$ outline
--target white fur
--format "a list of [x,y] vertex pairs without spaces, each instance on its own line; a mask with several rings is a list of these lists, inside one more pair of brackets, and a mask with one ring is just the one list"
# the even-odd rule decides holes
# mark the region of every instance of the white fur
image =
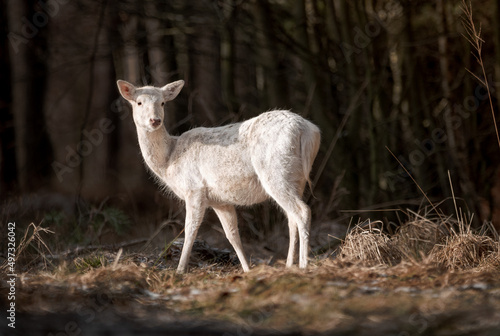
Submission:
[[185,240],[177,272],[182,273],[187,270],[188,261],[197,232],[207,207],[213,208],[220,219],[227,238],[235,249],[244,271],[248,271],[249,267],[239,236],[235,206],[248,206],[272,198],[287,213],[290,236],[287,266],[293,265],[298,233],[300,239],[299,266],[305,268],[307,263],[311,214],[310,209],[301,199],[314,160],[320,146],[320,131],[314,124],[291,112],[282,110],[267,112],[244,122],[213,128],[195,128],[177,137],[169,135],[161,123],[164,119],[164,103],[175,98],[184,85],[184,81],[176,81],[161,88],[149,87],[135,88],[132,84],[119,80],[117,84],[122,96],[131,103],[140,146],[146,164],[162,183],[174,192],[186,205]]

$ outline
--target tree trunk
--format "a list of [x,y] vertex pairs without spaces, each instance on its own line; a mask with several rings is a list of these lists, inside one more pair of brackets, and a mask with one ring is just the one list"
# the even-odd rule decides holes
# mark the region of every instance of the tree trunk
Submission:
[[227,116],[227,110],[224,106],[222,101],[221,58],[220,50],[221,40],[216,20],[216,16],[211,5],[204,4],[200,9],[199,1],[189,0],[186,5],[186,11],[194,13],[191,18],[194,31],[187,36],[187,43],[189,63],[189,79],[187,87],[191,90],[189,99],[192,103],[192,111],[198,125],[216,125]]
[[[148,173],[144,166],[143,161],[138,148],[137,133],[135,125],[133,121],[130,104],[119,97],[115,103],[116,116],[119,118],[117,133],[119,147],[114,150],[118,150],[117,156],[118,176],[123,185],[132,195],[132,189],[134,194],[142,194],[147,187],[153,190],[153,185],[144,183],[149,177]],[[138,4],[119,3],[117,6],[120,14],[118,19],[120,45],[115,52],[114,58],[120,62],[117,68],[117,78],[126,80],[137,85],[141,85],[140,76],[143,65],[140,54],[138,36],[142,35],[139,29]]]
[[233,76],[232,80],[234,85],[234,96],[237,101],[239,119],[245,120],[256,115],[271,107],[269,106],[261,106],[259,102],[256,78],[256,65],[257,61],[256,56],[257,51],[254,47],[256,42],[254,33],[244,29],[243,23],[255,28],[255,24],[251,14],[251,8],[252,4],[248,4],[247,7],[239,8],[233,12],[234,17],[232,21],[237,23],[237,29],[234,30],[234,37],[232,50]]
[[43,35],[44,24],[35,22],[38,26],[26,18],[33,18],[32,9],[28,6],[26,1],[20,0],[18,1],[8,1],[7,6],[9,34],[9,55],[11,62],[12,90],[12,113],[14,117],[17,178],[21,192],[27,192],[35,190],[43,184],[46,176],[50,173],[50,164],[52,160],[52,153],[44,123],[44,114],[39,110],[42,103],[45,84],[45,70],[44,62],[37,57],[45,50]]
[[[15,142],[15,137],[14,118],[12,109],[11,92],[11,83],[10,62],[8,53],[4,52],[0,52],[0,199],[6,199],[9,194],[15,191],[17,176]],[[6,5],[4,2],[1,6],[0,19],[1,24],[0,29],[2,36],[7,36],[9,30],[7,26],[7,10]],[[4,39],[0,48],[2,50],[8,50],[9,39]]]
[[[497,83],[500,80],[500,1],[493,1],[494,5],[493,21],[494,29],[493,28],[494,36],[494,43],[495,49],[494,58],[495,75]],[[500,111],[500,90],[495,90],[496,94],[497,106],[498,111]]]
[[354,38],[353,28],[357,26],[352,21],[349,9],[349,2],[346,0],[342,0],[337,3],[338,7],[337,12],[339,16],[339,22],[341,38],[342,59],[338,61],[342,69],[342,73],[345,78],[343,90],[347,98],[343,103],[344,105],[343,110],[345,115],[348,108],[353,108],[346,126],[347,135],[345,140],[349,145],[345,145],[343,156],[347,159],[349,170],[345,177],[345,185],[350,194],[346,196],[346,202],[351,206],[356,208],[362,206],[362,193],[360,176],[361,172],[360,163],[363,162],[364,152],[363,154],[364,147],[361,143],[359,136],[362,114],[362,109],[354,99],[355,99],[359,84],[356,68],[356,64],[359,47]]
[[[177,78],[177,64],[174,57],[170,56],[176,54],[176,52],[173,40],[172,31],[169,27],[168,19],[164,15],[168,9],[166,4],[155,1],[144,1],[145,21],[145,30],[147,41],[147,46],[148,64],[146,67],[146,77],[149,83],[158,86],[163,86]],[[165,114],[165,125],[174,125],[176,121],[175,105],[170,107],[169,112]]]
[[287,106],[289,102],[288,85],[288,81],[284,72],[284,63],[283,56],[277,51],[277,41],[275,37],[276,34],[273,28],[273,24],[274,20],[271,6],[267,0],[256,0],[253,12],[257,27],[255,31],[258,48],[257,56],[260,64],[258,64],[259,70],[257,82],[258,89],[263,92],[263,104],[269,108],[282,108]]
[[[325,91],[331,85],[326,85],[326,81],[322,72],[326,68],[324,55],[327,51],[322,48],[321,41],[317,40],[315,44],[310,40],[307,29],[308,25],[308,19],[306,15],[306,0],[298,0],[294,2],[294,14],[296,25],[295,38],[302,50],[312,50],[309,54],[302,55],[301,60],[303,69],[306,92],[308,92],[309,106],[304,106],[307,110],[301,112],[304,114],[310,114],[315,122],[321,127],[323,140],[327,143],[332,140],[335,130],[330,119],[326,117],[325,105],[327,105]],[[318,13],[313,11],[312,16],[312,20],[317,20]],[[326,35],[326,31],[320,32],[316,32],[322,35]],[[318,62],[321,66],[318,69]],[[316,6],[310,6],[314,9]]]

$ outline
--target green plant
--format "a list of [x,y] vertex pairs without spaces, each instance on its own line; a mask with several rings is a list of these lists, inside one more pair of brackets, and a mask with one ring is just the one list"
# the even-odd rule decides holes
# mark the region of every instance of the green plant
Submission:
[[44,215],[42,222],[46,224],[47,226],[64,227],[62,226],[67,225],[68,219],[67,215],[63,212],[62,211],[52,210]]
[[93,269],[106,266],[106,262],[104,257],[102,255],[96,254],[91,254],[93,255],[89,255],[82,258],[81,257],[74,260],[74,263],[77,270],[81,272],[85,271],[89,269]]
[[80,207],[79,215],[74,226],[73,235],[74,237],[78,237],[80,241],[85,240],[89,242],[99,241],[100,237],[107,233],[114,233],[121,235],[125,233],[131,225],[131,221],[128,215],[123,210],[113,207],[104,207],[105,201],[103,201],[98,206],[85,204]]

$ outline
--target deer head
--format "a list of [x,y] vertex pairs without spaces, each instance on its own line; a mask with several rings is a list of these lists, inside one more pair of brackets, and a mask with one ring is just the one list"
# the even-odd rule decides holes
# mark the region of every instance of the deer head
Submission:
[[134,121],[137,127],[150,132],[154,131],[161,127],[164,119],[164,106],[166,102],[174,99],[180,92],[184,84],[183,80],[176,81],[159,88],[148,86],[137,88],[132,84],[123,80],[118,80],[117,84],[120,94],[132,105]]

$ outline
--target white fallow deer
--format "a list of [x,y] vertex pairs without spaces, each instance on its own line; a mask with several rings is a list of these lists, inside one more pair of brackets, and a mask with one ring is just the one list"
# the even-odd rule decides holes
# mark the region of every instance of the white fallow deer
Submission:
[[178,136],[170,136],[162,124],[164,119],[164,105],[178,95],[184,84],[182,79],[159,88],[150,86],[138,87],[119,79],[117,85],[122,96],[132,105],[133,117],[137,130],[139,143],[145,162],[161,184],[173,191],[186,205],[185,238],[177,273],[186,272],[192,248],[206,209],[210,207],[214,209],[220,220],[227,238],[234,248],[245,272],[249,271],[249,265],[243,250],[239,234],[235,206],[247,206],[259,203],[271,198],[285,211],[288,218],[290,241],[286,265],[292,266],[297,243],[297,232],[300,240],[299,268],[307,267],[311,213],[310,209],[302,199],[302,195],[320,144],[320,131],[315,125],[296,114],[284,110],[270,111],[243,122],[215,128],[194,128]]

